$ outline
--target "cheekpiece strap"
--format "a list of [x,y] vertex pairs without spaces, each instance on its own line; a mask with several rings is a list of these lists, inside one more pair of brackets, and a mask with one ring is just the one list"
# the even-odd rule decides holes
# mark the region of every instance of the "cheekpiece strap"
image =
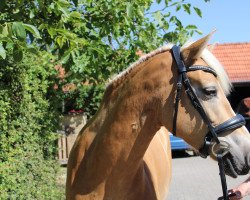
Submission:
[[176,124],[178,113],[179,104],[181,91],[182,87],[183,78],[182,74],[186,72],[186,68],[181,58],[180,49],[180,47],[175,45],[172,47],[172,51],[174,58],[174,59],[178,67],[178,76],[177,85],[175,101],[175,106],[173,120],[173,135],[176,135],[176,128],[177,130]]
[[182,59],[181,56],[180,51],[180,47],[175,45],[172,47],[172,49],[173,55],[175,59],[177,66],[178,66],[178,70],[179,74],[187,71],[185,64],[184,64]]

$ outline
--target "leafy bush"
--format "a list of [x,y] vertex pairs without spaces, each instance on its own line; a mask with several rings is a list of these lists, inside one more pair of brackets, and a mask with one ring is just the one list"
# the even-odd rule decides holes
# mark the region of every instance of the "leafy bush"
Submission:
[[49,80],[54,68],[50,62],[50,58],[47,53],[42,52],[35,56],[34,54],[26,53],[22,62],[16,62],[10,56],[6,60],[0,59],[0,117],[0,199],[60,199],[62,195],[62,191],[57,188],[56,177],[59,165],[55,160],[55,153],[56,149],[55,144],[56,134],[55,136],[57,116],[47,96],[47,91],[51,84]]

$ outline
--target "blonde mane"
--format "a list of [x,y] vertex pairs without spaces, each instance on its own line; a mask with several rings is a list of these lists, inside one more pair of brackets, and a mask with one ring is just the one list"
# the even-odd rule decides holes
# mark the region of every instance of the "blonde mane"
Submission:
[[[223,90],[226,95],[230,93],[232,86],[232,85],[229,80],[228,76],[223,67],[217,59],[208,49],[204,49],[201,53],[201,57],[209,66],[215,70],[218,76],[218,79]],[[173,44],[168,44],[142,56],[139,60],[131,64],[128,68],[117,75],[108,80],[107,88],[111,86],[111,85],[115,85],[121,83],[127,76],[129,74],[142,64],[144,62],[150,58],[156,55],[170,50],[173,46]],[[184,45],[184,48],[190,45],[189,43],[188,45]]]
[[215,70],[218,76],[218,79],[223,90],[226,95],[229,95],[231,91],[232,87],[232,85],[226,72],[224,69],[224,68],[218,60],[208,49],[204,49],[202,53],[201,52],[201,57],[209,66]]
[[120,82],[122,80],[136,68],[142,63],[149,59],[150,58],[160,53],[166,52],[172,48],[173,44],[168,44],[153,51],[147,54],[146,54],[139,58],[139,60],[133,63],[126,69],[120,73],[115,75],[111,78],[108,81],[107,87],[108,87],[116,82]]

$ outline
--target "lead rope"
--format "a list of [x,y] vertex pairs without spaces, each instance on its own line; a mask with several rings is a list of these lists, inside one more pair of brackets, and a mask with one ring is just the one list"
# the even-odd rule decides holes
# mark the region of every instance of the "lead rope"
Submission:
[[[230,151],[230,144],[225,141],[221,141],[221,143],[219,144],[214,144],[212,147],[211,151],[212,151],[214,155],[216,155],[218,163],[219,169],[219,173],[221,181],[221,183],[223,194],[223,200],[229,200],[229,197],[227,189],[227,185],[226,180],[225,171],[222,158]],[[221,199],[220,197],[219,199]]]
[[223,159],[222,161],[223,154],[219,153],[218,155],[217,153],[217,157],[219,169],[219,173],[221,181],[221,183],[223,194],[223,199],[225,200],[229,200],[227,188],[226,178],[223,164]]

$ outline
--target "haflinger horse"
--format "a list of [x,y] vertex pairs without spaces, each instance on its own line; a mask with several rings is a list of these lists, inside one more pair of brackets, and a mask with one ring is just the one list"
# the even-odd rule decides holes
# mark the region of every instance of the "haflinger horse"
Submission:
[[[112,200],[166,200],[171,177],[171,153],[169,133],[176,131],[176,135],[182,138],[194,148],[204,153],[204,142],[207,137],[207,132],[212,132],[211,144],[222,141],[226,142],[230,147],[229,151],[223,159],[226,174],[235,177],[248,173],[250,164],[250,135],[232,109],[226,97],[231,89],[229,80],[223,68],[218,61],[206,48],[211,34],[187,46],[182,47],[180,51],[181,62],[174,57],[172,45],[168,45],[143,56],[125,71],[116,77],[108,84],[99,110],[80,132],[71,151],[68,163],[66,187],[66,198],[70,200],[74,199],[81,200],[99,199]],[[190,84],[189,88],[179,89],[179,106],[176,110],[176,97],[179,84],[179,74],[185,74]],[[212,144],[207,147],[207,154],[217,160],[212,150]],[[193,91],[191,96],[197,96],[194,104],[187,94],[188,89]],[[207,120],[197,111],[197,107],[202,107]],[[212,131],[219,125],[223,131]],[[186,70],[179,69],[179,65],[186,66]],[[235,125],[235,121],[240,121],[241,126]],[[216,136],[216,132],[223,132]],[[176,130],[172,129],[174,124]]]

